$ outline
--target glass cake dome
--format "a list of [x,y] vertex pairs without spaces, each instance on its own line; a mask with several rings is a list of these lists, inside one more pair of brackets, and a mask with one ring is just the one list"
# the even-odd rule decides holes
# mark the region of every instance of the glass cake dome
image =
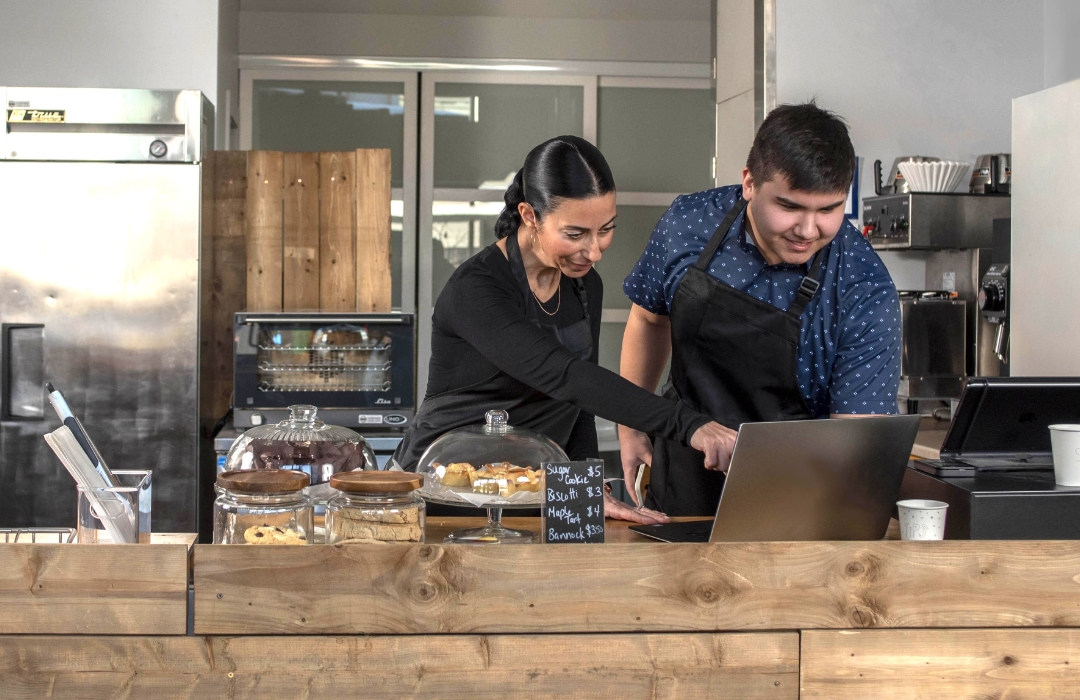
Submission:
[[567,455],[555,442],[540,433],[510,426],[507,411],[493,410],[486,413],[484,425],[472,425],[449,431],[434,441],[422,455],[417,465],[417,472],[426,476],[420,493],[426,500],[449,505],[488,508],[489,522],[485,527],[454,532],[446,538],[446,542],[487,543],[527,543],[533,541],[533,533],[508,529],[501,526],[501,511],[505,508],[539,508],[542,502],[543,488],[543,463],[568,461]]
[[227,455],[223,470],[264,469],[287,469],[300,471],[309,475],[311,485],[305,490],[318,502],[324,502],[332,492],[329,483],[332,474],[360,469],[373,470],[378,468],[373,450],[361,435],[349,429],[326,424],[316,419],[317,408],[309,405],[294,405],[289,407],[290,418],[279,423],[255,427],[247,431],[234,442]]

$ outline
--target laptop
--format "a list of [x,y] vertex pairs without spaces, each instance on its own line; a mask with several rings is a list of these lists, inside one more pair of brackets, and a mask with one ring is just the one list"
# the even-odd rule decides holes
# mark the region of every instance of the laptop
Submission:
[[674,542],[861,540],[879,540],[885,536],[919,425],[919,415],[907,415],[742,424],[739,430],[715,520],[631,526],[634,531],[657,540]]
[[913,465],[916,469],[940,477],[960,477],[973,476],[979,471],[1047,470],[1053,468],[1051,441],[1048,426],[1059,423],[1080,424],[1080,378],[1040,378],[994,377],[990,378],[973,378],[968,382],[947,432],[937,460],[916,460]]

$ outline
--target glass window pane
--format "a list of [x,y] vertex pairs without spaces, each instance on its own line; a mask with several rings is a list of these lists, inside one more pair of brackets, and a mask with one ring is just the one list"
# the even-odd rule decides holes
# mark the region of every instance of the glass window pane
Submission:
[[505,189],[531,149],[547,139],[566,134],[582,136],[583,132],[583,109],[584,89],[580,86],[515,85],[447,83],[435,84],[434,186],[438,188],[480,188]]
[[403,222],[404,204],[403,200],[393,199],[391,203],[391,264],[392,286],[392,308],[409,312],[413,309],[403,310],[401,304],[402,271],[405,264],[402,251],[403,239]]
[[695,89],[601,87],[598,96],[598,144],[611,166],[617,188],[623,191],[644,191],[689,193],[713,187],[712,160],[715,153],[715,107],[712,90]]
[[386,82],[276,80],[256,80],[253,85],[252,126],[252,148],[258,150],[301,151],[345,151],[360,148],[389,148],[392,152],[392,187],[403,187],[404,83]]
[[631,303],[622,290],[622,284],[642,254],[656,224],[666,211],[667,207],[617,205],[616,228],[611,245],[604,253],[596,268],[604,282],[604,308],[615,309],[630,309]]
[[436,299],[455,269],[463,262],[495,241],[494,226],[503,205],[498,202],[461,202],[435,201],[433,205],[432,228],[432,301]]

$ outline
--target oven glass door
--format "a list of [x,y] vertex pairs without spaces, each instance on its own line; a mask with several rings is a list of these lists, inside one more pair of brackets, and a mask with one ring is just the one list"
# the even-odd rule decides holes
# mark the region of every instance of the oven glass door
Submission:
[[281,408],[296,404],[309,404],[324,408],[358,409],[363,408],[399,409],[412,407],[414,390],[413,365],[414,326],[410,315],[394,314],[387,317],[358,316],[354,318],[339,316],[290,318],[286,313],[272,316],[238,315],[236,326],[235,398],[238,408]]

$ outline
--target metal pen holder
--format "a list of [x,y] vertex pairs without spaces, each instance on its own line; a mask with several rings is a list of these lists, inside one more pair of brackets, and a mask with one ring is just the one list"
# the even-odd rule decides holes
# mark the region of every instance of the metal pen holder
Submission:
[[84,489],[79,486],[77,541],[81,544],[114,543],[113,539],[100,518],[104,517],[114,518],[129,514],[130,529],[137,543],[149,543],[151,530],[151,500],[152,472],[148,470],[113,470],[120,486],[89,489],[95,492],[97,502],[107,512],[99,513]]

